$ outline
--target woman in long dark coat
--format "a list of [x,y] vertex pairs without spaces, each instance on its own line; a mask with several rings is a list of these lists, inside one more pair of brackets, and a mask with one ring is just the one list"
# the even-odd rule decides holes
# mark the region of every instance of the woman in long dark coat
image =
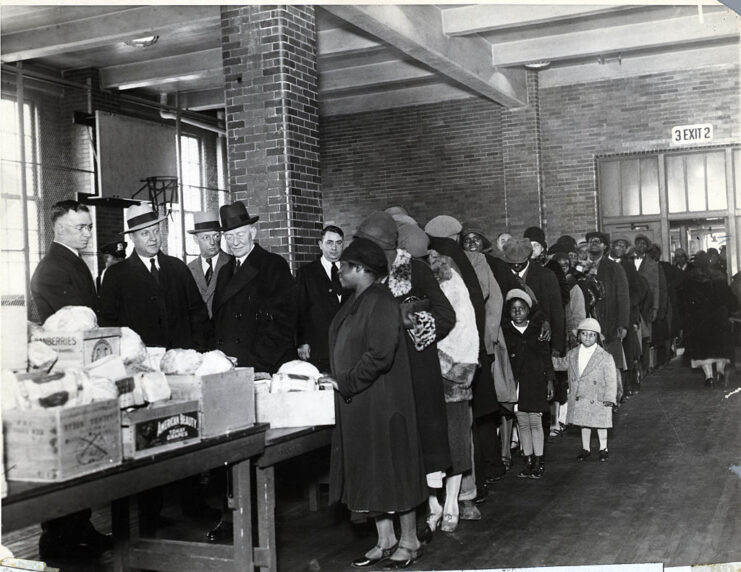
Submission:
[[708,255],[703,251],[699,251],[695,256],[694,265],[684,285],[682,303],[685,319],[687,352],[693,368],[701,367],[704,373],[706,386],[714,382],[713,365],[715,365],[718,377],[725,375],[726,367],[733,357],[732,333],[729,321],[729,313],[735,309],[736,302],[723,274],[709,266]]
[[[387,272],[386,258],[382,249],[370,240],[358,238],[342,253],[339,275],[342,286],[353,294],[332,321],[329,334],[331,379],[336,391],[336,423],[332,445],[330,497],[346,504],[356,518],[375,518],[379,542],[363,556],[352,562],[353,567],[367,567],[389,557],[388,567],[406,567],[421,556],[421,546],[416,534],[415,508],[427,499],[427,493],[409,363],[399,307],[387,288],[376,281]],[[392,513],[400,515],[401,535],[397,544]]]

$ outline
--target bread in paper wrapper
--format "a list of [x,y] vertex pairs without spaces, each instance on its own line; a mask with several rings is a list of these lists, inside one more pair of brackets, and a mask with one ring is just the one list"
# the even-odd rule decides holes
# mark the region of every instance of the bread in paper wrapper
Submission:
[[189,349],[171,349],[166,352],[161,361],[160,366],[160,370],[166,374],[180,374],[182,375],[195,374],[203,360],[203,356],[195,350]]
[[77,332],[86,331],[97,327],[97,319],[95,313],[91,308],[84,306],[65,306],[53,314],[44,322],[43,327],[44,331],[57,332]]

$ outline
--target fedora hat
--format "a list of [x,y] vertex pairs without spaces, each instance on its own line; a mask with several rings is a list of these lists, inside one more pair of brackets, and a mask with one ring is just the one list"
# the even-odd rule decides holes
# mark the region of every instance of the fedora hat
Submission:
[[121,233],[126,234],[133,232],[158,224],[167,218],[166,216],[158,217],[150,205],[144,204],[139,205],[134,205],[126,209],[125,218],[128,229]]
[[243,202],[237,201],[230,205],[224,205],[220,207],[221,231],[225,232],[240,227],[253,224],[259,219],[259,216],[250,216]]
[[513,239],[507,242],[503,246],[503,254],[505,262],[512,264],[520,264],[528,261],[532,253],[532,245],[530,239],[526,238],[517,239]]
[[206,232],[220,231],[221,229],[219,222],[219,215],[216,209],[211,209],[206,211],[194,213],[194,229],[186,231],[190,234],[196,234]]
[[123,241],[117,241],[115,242],[107,243],[100,248],[100,254],[107,254],[119,258],[123,259],[126,255],[126,251],[127,243]]

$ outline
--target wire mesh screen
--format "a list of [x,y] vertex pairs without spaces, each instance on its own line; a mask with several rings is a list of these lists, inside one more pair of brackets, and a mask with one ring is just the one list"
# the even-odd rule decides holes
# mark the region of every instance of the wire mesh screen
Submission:
[[[37,322],[38,316],[30,297],[29,280],[55,236],[49,217],[51,206],[58,201],[96,195],[95,148],[95,129],[93,125],[72,119],[82,115],[90,116],[95,108],[151,119],[159,116],[156,104],[141,104],[108,94],[103,94],[86,85],[75,86],[71,82],[23,78],[23,112],[19,114],[18,93],[19,77],[3,77],[0,103],[3,120],[0,124],[0,183],[1,187],[0,228],[2,250],[0,258],[0,292],[3,306],[28,305],[28,318]],[[186,260],[198,255],[197,246],[184,231],[180,217],[184,215],[184,230],[193,229],[193,213],[226,204],[229,192],[218,187],[224,176],[217,171],[223,162],[217,155],[222,149],[216,133],[195,129],[177,132],[180,140],[183,204],[170,203],[163,251]],[[93,236],[82,256],[95,277],[103,268],[103,261],[98,248],[108,242],[121,241],[125,223],[123,205],[90,207],[94,227]],[[132,253],[130,244],[126,254]]]

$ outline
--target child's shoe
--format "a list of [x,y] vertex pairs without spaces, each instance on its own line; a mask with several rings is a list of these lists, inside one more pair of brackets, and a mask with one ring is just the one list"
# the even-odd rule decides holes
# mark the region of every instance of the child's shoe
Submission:
[[533,456],[525,456],[525,466],[523,470],[518,474],[518,477],[525,478],[531,478],[534,467]]
[[579,461],[583,461],[590,457],[591,456],[591,452],[589,450],[583,449],[579,455],[577,455],[576,460]]
[[533,468],[530,477],[534,479],[539,479],[543,476],[544,472],[544,456],[534,456]]
[[604,462],[608,461],[609,454],[607,449],[606,448],[599,451],[599,460],[600,462]]

